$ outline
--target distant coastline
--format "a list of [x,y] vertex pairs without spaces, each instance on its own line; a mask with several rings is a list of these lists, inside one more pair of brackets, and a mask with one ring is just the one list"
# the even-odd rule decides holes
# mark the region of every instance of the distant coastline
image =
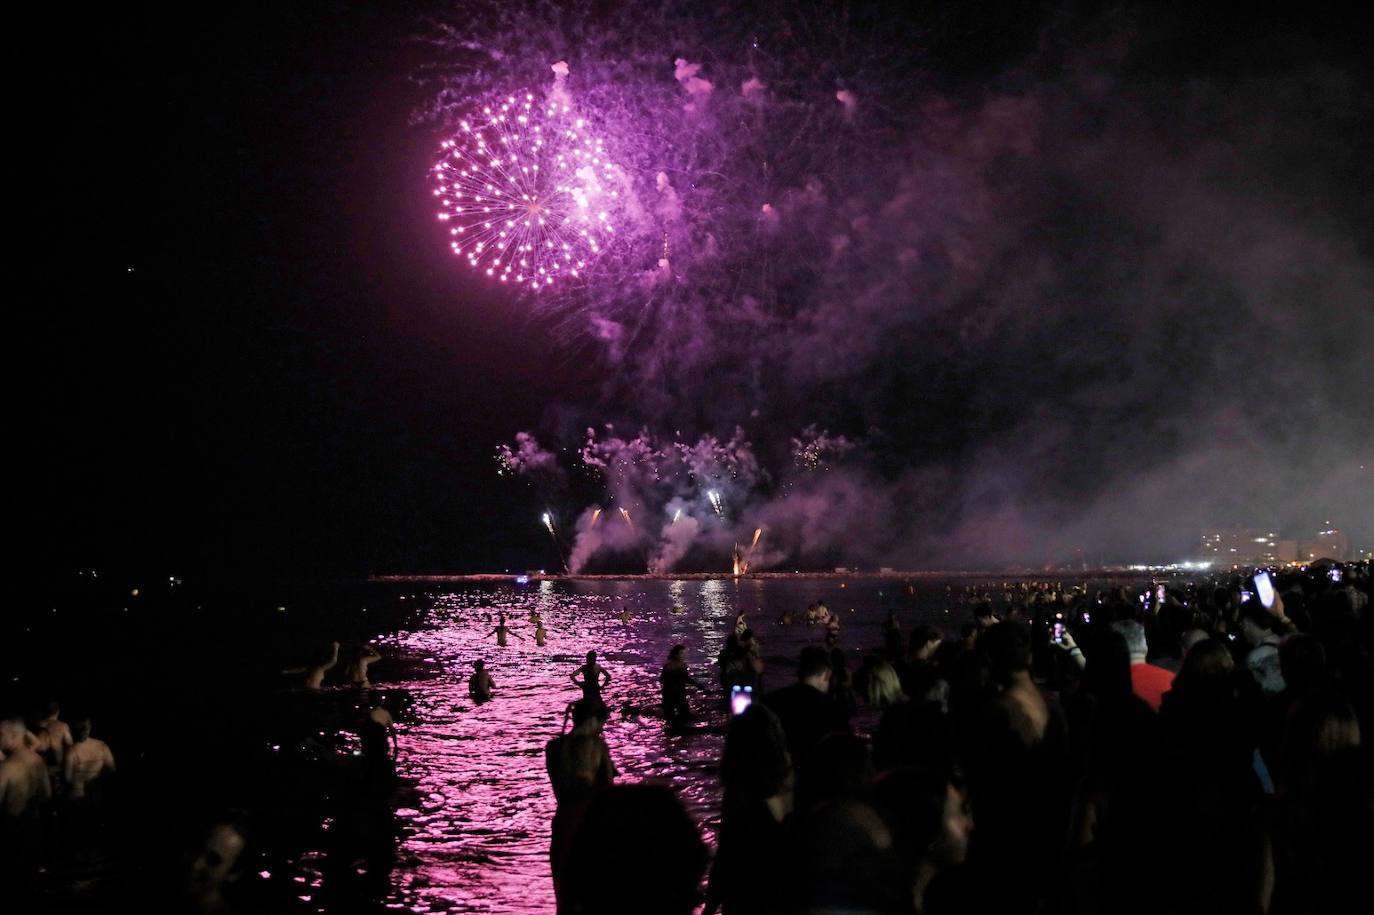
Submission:
[[[1151,574],[1146,570],[1117,568],[1080,571],[992,570],[856,571],[835,572],[805,571],[782,572],[778,571],[757,572],[735,575],[728,572],[706,572],[591,574],[537,573],[409,574],[369,575],[368,582],[414,583],[509,582],[522,575],[530,581],[697,581],[726,579],[749,580],[877,580],[886,581],[964,579],[1045,580],[1138,580]],[[1154,574],[1173,576],[1186,573],[1160,570]]]

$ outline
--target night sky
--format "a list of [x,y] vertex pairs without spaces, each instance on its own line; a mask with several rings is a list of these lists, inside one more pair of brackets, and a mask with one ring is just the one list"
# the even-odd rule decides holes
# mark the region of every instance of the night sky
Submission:
[[[182,574],[247,570],[307,574],[403,571],[477,571],[553,564],[532,494],[496,478],[492,449],[521,430],[573,425],[595,411],[633,424],[673,418],[640,415],[626,398],[597,393],[607,370],[590,341],[560,335],[508,297],[492,293],[455,265],[435,230],[426,177],[440,134],[415,117],[433,90],[413,78],[436,54],[415,6],[335,2],[226,5],[212,19],[148,8],[107,9],[30,29],[49,62],[32,66],[16,183],[25,202],[17,248],[21,273],[37,280],[11,301],[22,316],[16,385],[23,432],[10,440],[26,461],[15,483],[40,568],[135,568]],[[1135,4],[1131,42],[1148,47],[1153,72],[1135,72],[1133,84],[1229,80],[1321,62],[1367,114],[1370,88],[1360,36],[1349,22],[1312,5],[1214,18],[1199,3],[1181,19]],[[966,96],[1014,66],[1050,81],[1044,35],[1087,47],[1104,42],[1120,15],[1079,5],[1007,4],[1002,11],[979,4],[980,10],[926,15],[920,68],[951,93]],[[1365,271],[1374,252],[1370,133],[1366,122],[1313,132],[1311,153],[1286,145],[1304,199]],[[1005,415],[1040,411],[1060,400],[1065,373],[1029,386],[980,364],[919,417],[954,432],[917,441],[889,430],[881,465],[886,473],[912,448],[926,464],[963,455],[985,419],[1002,436],[1014,428]],[[1347,366],[1324,405],[1350,429],[1342,457],[1357,457],[1374,441],[1368,409],[1368,325],[1348,331],[1353,348],[1328,354]],[[1195,354],[1233,347],[1280,362],[1325,351],[1276,344],[1259,350],[1231,341],[1246,329],[1201,323],[1176,339]],[[1278,405],[1281,392],[1247,387],[1234,399],[1242,418],[1291,431],[1304,425],[1303,403]],[[982,384],[1023,396],[963,421]],[[854,408],[859,433],[904,410],[871,399]],[[1354,303],[1333,321],[1369,321],[1368,287],[1355,283]],[[823,420],[842,428],[845,397],[837,395]],[[1095,498],[1113,486],[1110,472],[1090,477]],[[1075,464],[1113,461],[1109,448]],[[1249,360],[1238,371],[1253,376],[1263,365]],[[1197,439],[1227,433],[1201,427]],[[1171,447],[1168,429],[1152,445]]]

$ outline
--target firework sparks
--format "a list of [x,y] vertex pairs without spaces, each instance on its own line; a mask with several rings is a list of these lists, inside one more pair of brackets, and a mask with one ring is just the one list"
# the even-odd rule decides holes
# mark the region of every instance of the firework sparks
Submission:
[[841,434],[833,436],[826,430],[821,430],[813,424],[806,427],[799,436],[791,438],[794,464],[807,471],[812,471],[829,469],[829,463],[853,450],[856,445]]
[[708,499],[717,515],[723,518],[723,501],[718,491],[712,490],[707,493]]
[[751,553],[757,545],[761,537],[762,532],[762,528],[757,528],[754,533],[752,541],[749,549]]
[[680,520],[683,513],[680,508],[675,511],[673,518],[672,523],[675,524]]
[[442,208],[437,218],[449,226],[451,250],[484,275],[536,291],[579,276],[589,261],[600,254],[615,232],[610,209],[620,194],[610,186],[617,171],[605,154],[603,140],[592,135],[584,120],[564,101],[538,99],[527,91],[485,104],[476,116],[461,121],[459,134],[441,144],[444,155],[433,171]]
[[622,507],[619,510],[627,524],[632,528],[634,527],[630,514],[627,509]]
[[548,512],[544,512],[541,518],[543,524],[550,533],[551,534],[555,534],[555,528],[551,514]]
[[599,520],[603,509],[599,508],[594,509],[591,516],[590,526],[595,526]]

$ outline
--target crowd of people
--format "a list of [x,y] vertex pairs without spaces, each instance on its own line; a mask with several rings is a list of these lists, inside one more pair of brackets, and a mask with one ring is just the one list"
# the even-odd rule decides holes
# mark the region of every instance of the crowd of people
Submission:
[[[684,644],[670,645],[658,681],[665,728],[722,727],[720,818],[712,851],[670,784],[621,784],[603,728],[612,713],[603,695],[613,676],[592,651],[568,678],[580,695],[545,750],[545,763],[557,810],[551,825],[550,865],[559,913],[906,915],[947,912],[1106,913],[1367,911],[1362,863],[1374,859],[1374,768],[1359,727],[1374,714],[1374,634],[1369,563],[1325,564],[1273,572],[1274,593],[1261,595],[1251,572],[1099,590],[1042,581],[947,589],[943,619],[905,629],[896,610],[887,612],[872,646],[840,646],[840,618],[819,601],[770,625],[814,627],[790,670],[766,669],[759,634],[740,611],[726,630],[713,678],[695,676]],[[372,644],[333,642],[283,673],[307,705],[332,681],[350,701],[307,708],[298,738],[275,746],[259,783],[283,782],[274,825],[254,827],[281,843],[293,817],[313,830],[327,816],[335,909],[345,911],[358,880],[380,881],[359,898],[382,899],[395,857],[396,734],[392,717],[368,670],[382,655]],[[84,714],[67,720],[54,702],[0,721],[0,822],[5,886],[21,885],[40,865],[39,848],[74,847],[101,825],[102,791],[116,772],[116,758]],[[268,903],[239,888],[252,830],[242,812],[228,811],[204,828],[172,895],[189,911],[270,911]],[[500,695],[492,672],[480,658],[465,677],[475,706]],[[519,636],[500,614],[486,633],[500,647]],[[346,754],[318,744],[325,733],[353,734]],[[538,646],[548,635],[534,610],[529,619]]]
[[[968,614],[957,634],[920,624],[905,638],[895,612],[882,625],[882,640],[852,673],[835,645],[813,644],[800,651],[793,683],[766,691],[757,637],[740,613],[719,658],[721,704],[731,711],[720,768],[723,796],[717,848],[711,856],[668,786],[616,785],[611,750],[600,736],[605,703],[583,700],[572,707],[573,730],[549,743],[547,763],[558,801],[551,858],[560,913],[694,912],[757,915],[788,913],[871,915],[953,912],[1100,913],[1300,913],[1369,911],[1364,869],[1374,857],[1374,767],[1359,726],[1374,713],[1374,637],[1368,564],[1327,564],[1273,573],[1274,593],[1262,601],[1249,573],[1097,591],[1036,581],[950,593],[950,614]],[[672,724],[691,718],[682,646],[673,646],[661,677],[664,717]],[[741,707],[727,700],[747,688],[758,700]],[[876,721],[869,738],[855,722]]]
[[[395,853],[396,730],[382,693],[372,688],[369,669],[382,655],[374,645],[361,641],[322,645],[305,663],[283,669],[274,702],[255,706],[256,731],[273,741],[260,743],[226,721],[160,718],[152,701],[146,712],[156,731],[184,750],[165,761],[192,774],[183,777],[167,771],[148,780],[154,763],[146,757],[130,785],[112,747],[97,735],[86,703],[70,718],[56,701],[45,701],[28,712],[8,704],[0,725],[0,912],[91,911],[278,912],[283,901],[300,902],[293,882],[268,887],[266,879],[248,880],[250,864],[277,850],[316,844],[320,822],[329,821],[322,866],[339,898],[381,898],[388,889]],[[198,754],[204,727],[220,729],[253,762],[221,761]],[[149,854],[151,832],[156,843],[170,843],[171,855]],[[210,800],[227,794],[242,800],[228,805]],[[141,849],[121,849],[121,843],[135,840]],[[358,886],[370,882],[365,896],[356,896]],[[189,812],[190,827],[181,820],[181,807]]]

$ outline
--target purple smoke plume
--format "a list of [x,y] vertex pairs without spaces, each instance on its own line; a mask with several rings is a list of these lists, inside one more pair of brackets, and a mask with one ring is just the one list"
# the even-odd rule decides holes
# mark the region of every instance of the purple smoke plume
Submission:
[[[1168,23],[1129,15],[1050,19],[1034,45],[979,79],[953,80],[922,60],[932,33],[908,22],[874,30],[856,8],[776,4],[724,22],[691,4],[464,4],[461,16],[435,25],[441,61],[425,74],[438,88],[427,118],[446,129],[480,97],[532,84],[573,99],[624,176],[619,238],[573,287],[518,304],[577,344],[592,340],[604,370],[604,389],[560,409],[652,429],[686,429],[698,446],[658,432],[587,438],[580,457],[604,476],[606,510],[593,525],[583,513],[573,554],[580,569],[609,551],[661,569],[722,562],[733,544],[767,528],[755,565],[842,562],[932,564],[1115,558],[1183,558],[1205,524],[1252,523],[1307,529],[1329,517],[1372,538],[1374,434],[1366,393],[1374,388],[1370,212],[1348,188],[1371,184],[1370,160],[1343,154],[1345,136],[1372,113],[1370,97],[1341,69],[1299,59],[1199,72],[1154,57]],[[722,485],[723,516],[695,482],[721,465],[721,452],[741,460],[741,475]],[[672,531],[669,504],[697,527]],[[708,433],[735,429],[725,445]]]

